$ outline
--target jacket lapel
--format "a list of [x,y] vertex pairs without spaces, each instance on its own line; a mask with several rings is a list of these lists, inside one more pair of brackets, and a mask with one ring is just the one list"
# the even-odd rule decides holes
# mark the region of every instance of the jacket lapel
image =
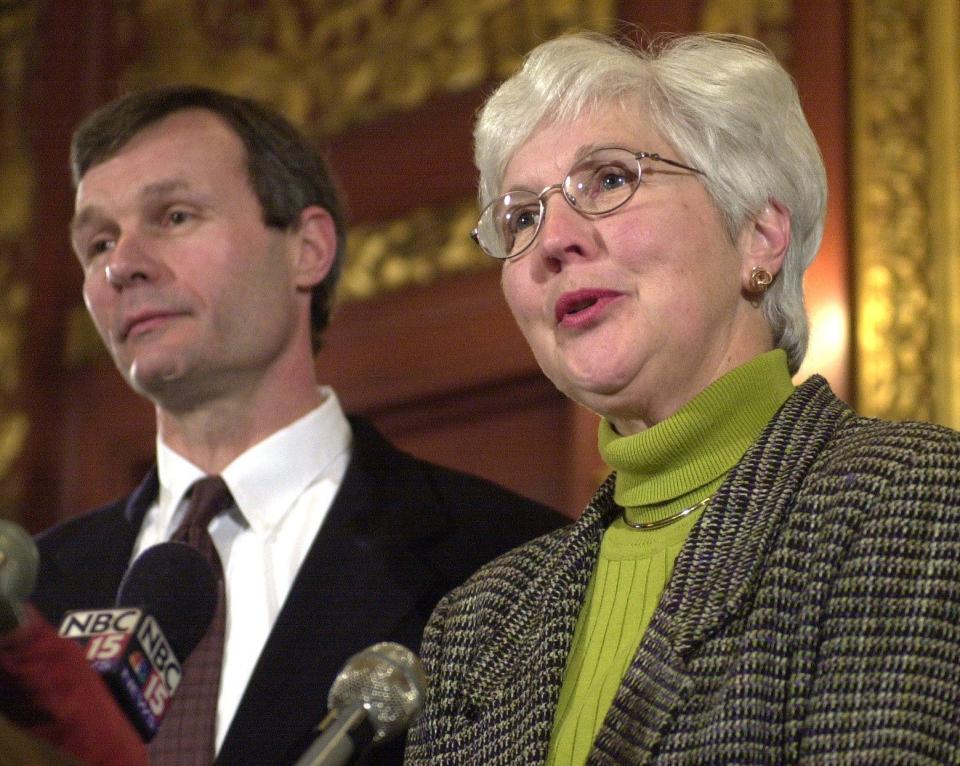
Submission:
[[154,464],[142,482],[127,499],[124,508],[124,514],[127,524],[124,534],[129,540],[131,552],[144,518],[152,502],[156,499],[159,492],[159,479],[157,466]]
[[99,546],[100,556],[96,563],[98,577],[82,578],[84,586],[90,584],[94,586],[94,590],[103,589],[95,598],[105,606],[113,606],[116,601],[117,590],[121,581],[129,568],[134,547],[144,516],[158,493],[159,481],[155,464],[141,483],[127,499],[123,508],[123,523],[116,524],[111,531],[111,538],[113,542],[109,547]]
[[496,638],[482,643],[465,678],[466,706],[476,711],[503,709],[506,698],[512,700],[510,707],[522,706],[524,712],[516,717],[525,723],[523,763],[541,763],[545,760],[567,657],[586,588],[590,578],[604,530],[619,512],[612,499],[613,481],[612,475],[598,491],[588,507],[576,523],[524,550],[523,559],[515,563],[533,573],[528,580],[522,577],[523,588],[511,607],[492,631]]
[[589,763],[647,763],[659,747],[665,730],[683,705],[692,686],[686,663],[706,641],[749,607],[765,565],[765,558],[802,482],[848,409],[834,397],[823,378],[814,377],[798,388],[733,470],[691,533],[679,556],[671,579],[605,721]]
[[127,569],[143,517],[156,494],[158,485],[155,467],[133,494],[124,501],[115,502],[79,519],[71,519],[37,537],[42,559],[37,588],[33,600],[49,620],[58,625],[64,613],[72,610],[109,608],[115,605],[118,587]]

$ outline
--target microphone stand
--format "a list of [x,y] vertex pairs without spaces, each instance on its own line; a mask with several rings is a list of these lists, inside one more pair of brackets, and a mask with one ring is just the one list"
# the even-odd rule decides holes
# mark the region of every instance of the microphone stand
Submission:
[[330,711],[317,729],[324,733],[303,753],[294,766],[346,766],[354,755],[362,752],[373,739],[375,731],[369,720],[367,707],[364,702],[359,701],[341,710]]

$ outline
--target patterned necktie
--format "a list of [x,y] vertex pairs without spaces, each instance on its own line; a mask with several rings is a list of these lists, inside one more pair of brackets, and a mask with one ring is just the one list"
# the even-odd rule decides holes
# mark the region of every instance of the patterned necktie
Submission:
[[196,482],[190,495],[186,515],[170,540],[186,543],[200,551],[207,559],[218,578],[218,600],[214,617],[206,633],[183,665],[183,676],[156,737],[148,746],[151,766],[208,766],[213,762],[215,727],[225,628],[225,595],[222,564],[207,528],[213,518],[233,505],[233,499],[226,485],[219,476],[210,476]]

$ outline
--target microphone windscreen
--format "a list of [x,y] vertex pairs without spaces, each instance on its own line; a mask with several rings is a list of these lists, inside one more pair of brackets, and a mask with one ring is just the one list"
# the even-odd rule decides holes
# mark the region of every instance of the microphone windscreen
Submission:
[[381,642],[365,649],[349,658],[331,686],[328,696],[328,706],[331,710],[344,709],[357,703],[363,703],[370,723],[375,731],[374,742],[380,742],[399,734],[411,725],[423,707],[426,689],[426,678],[419,660],[413,652],[402,645],[390,642]]
[[155,619],[181,662],[191,653],[205,633],[213,618],[218,598],[217,579],[210,565],[199,551],[185,543],[167,542],[149,547],[138,556],[124,577],[118,589],[117,607],[139,607]]
[[0,636],[23,623],[23,603],[33,590],[36,580],[39,563],[39,556],[37,548],[31,537],[19,526],[12,522],[0,519]]

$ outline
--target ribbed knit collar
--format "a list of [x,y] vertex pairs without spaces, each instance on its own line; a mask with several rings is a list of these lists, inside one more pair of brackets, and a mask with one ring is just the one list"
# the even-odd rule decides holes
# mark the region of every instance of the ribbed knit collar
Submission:
[[721,479],[739,460],[793,391],[785,351],[776,349],[756,357],[718,379],[670,417],[642,432],[624,437],[617,434],[608,420],[601,420],[599,431],[599,450],[604,461],[617,472],[614,498],[619,505],[629,508],[670,504],[681,499],[687,501],[702,488],[700,500],[715,489]]

